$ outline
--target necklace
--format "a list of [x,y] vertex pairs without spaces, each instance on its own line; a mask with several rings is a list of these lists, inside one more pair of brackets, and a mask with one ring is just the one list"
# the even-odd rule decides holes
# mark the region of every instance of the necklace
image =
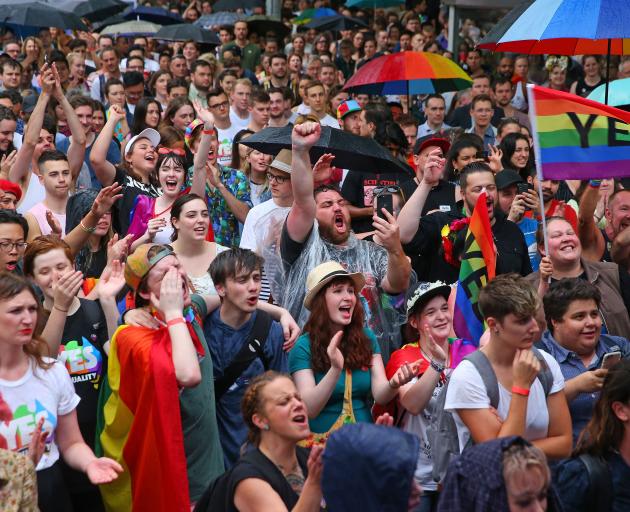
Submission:
[[161,216],[165,213],[171,210],[173,203],[163,210],[157,214],[155,210],[157,205],[157,198],[155,202],[154,201],[153,212],[153,218],[157,218]]

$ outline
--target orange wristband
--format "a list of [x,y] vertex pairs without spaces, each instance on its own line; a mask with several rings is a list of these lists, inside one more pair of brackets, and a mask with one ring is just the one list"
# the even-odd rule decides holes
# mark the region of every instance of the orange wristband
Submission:
[[517,386],[512,386],[511,390],[513,394],[517,394],[523,396],[529,396],[530,392],[530,390],[526,388],[522,388]]
[[179,324],[186,324],[186,322],[184,318],[183,317],[179,317],[168,321],[167,323],[167,327],[169,328]]

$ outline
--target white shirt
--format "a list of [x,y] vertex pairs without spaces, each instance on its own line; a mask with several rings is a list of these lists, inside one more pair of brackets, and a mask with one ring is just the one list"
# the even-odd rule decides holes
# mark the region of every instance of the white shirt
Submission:
[[250,120],[250,115],[243,119],[239,117],[232,107],[230,107],[230,119],[232,126],[237,128],[237,132],[243,129],[246,129],[249,124]]
[[45,362],[54,364],[49,369],[45,370],[39,367],[32,361],[24,375],[17,380],[12,381],[0,379],[0,393],[11,410],[12,418],[8,423],[0,421],[0,435],[8,442],[8,449],[26,455],[31,437],[40,419],[44,417],[43,430],[49,433],[45,443],[44,453],[37,466],[37,470],[49,468],[59,459],[59,452],[56,442],[55,430],[58,422],[58,417],[69,414],[77,407],[80,398],[75,392],[69,373],[63,364],[50,358],[44,358]]
[[[463,360],[453,372],[448,385],[445,406],[445,410],[452,412],[457,428],[460,451],[466,446],[470,437],[470,432],[457,413],[456,409],[483,409],[490,408],[490,400],[481,376],[474,365],[470,361]],[[548,437],[549,416],[547,405],[547,399],[540,381],[537,377],[533,382],[528,399],[525,431],[524,438],[530,441]],[[556,393],[564,388],[565,384],[559,365],[551,355],[541,350],[541,352],[553,375],[553,384],[549,394]],[[512,394],[499,383],[499,402],[497,410],[499,416],[504,422],[508,415]]]
[[426,121],[424,124],[418,126],[417,133],[417,139],[429,135],[433,135],[439,131],[443,131],[452,128],[448,124],[444,123],[441,126],[439,130],[435,130],[430,127]]
[[277,205],[272,198],[259,204],[250,209],[246,218],[243,229],[239,246],[240,248],[249,249],[261,254],[261,251],[258,251],[258,241],[261,235],[264,235],[266,228],[264,223],[258,222],[270,213],[276,210],[284,209],[288,213],[291,207],[282,207]]
[[[146,59],[145,57],[144,62],[144,67],[145,71],[152,72],[157,72],[160,68],[159,63],[151,59]],[[121,71],[126,71],[127,65],[127,58],[125,58],[120,62],[120,67]]]
[[219,144],[217,160],[219,164],[230,167],[232,159],[232,148],[233,140],[236,135],[241,129],[233,124],[231,126],[225,129],[221,129],[217,127]]

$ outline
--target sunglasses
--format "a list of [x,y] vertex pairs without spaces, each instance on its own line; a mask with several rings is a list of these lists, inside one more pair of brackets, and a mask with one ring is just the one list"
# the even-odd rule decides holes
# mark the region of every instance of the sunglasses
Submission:
[[384,186],[380,187],[375,187],[372,191],[372,195],[375,197],[382,194],[386,193],[387,194],[393,194],[400,193],[401,189],[397,186]]
[[175,148],[174,149],[162,147],[158,149],[158,154],[161,155],[166,155],[173,154],[177,156],[184,157],[185,157],[185,151],[181,149]]

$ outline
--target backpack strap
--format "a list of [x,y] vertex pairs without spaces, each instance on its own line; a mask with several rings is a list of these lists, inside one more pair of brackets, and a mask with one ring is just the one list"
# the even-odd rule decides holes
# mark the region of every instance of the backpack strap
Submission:
[[269,368],[270,362],[264,353],[264,348],[270,329],[272,320],[270,315],[263,311],[257,310],[255,319],[247,341],[242,346],[237,354],[224,371],[222,376],[216,379],[214,384],[215,388],[215,396],[217,401],[223,396],[234,383],[237,379],[250,365],[256,358],[260,358],[266,372]]
[[499,404],[499,389],[496,375],[487,357],[481,350],[476,350],[465,357],[464,359],[470,361],[475,366],[481,377],[490,400],[490,405],[495,409],[497,409]]
[[593,512],[610,512],[612,509],[612,499],[613,493],[612,478],[608,464],[603,458],[586,453],[579,456],[579,460],[583,463],[586,468],[589,479],[589,487],[587,495],[587,505],[586,509]]
[[540,363],[541,368],[537,376],[542,385],[545,395],[548,396],[552,388],[553,384],[553,375],[549,366],[540,350],[534,346],[532,350],[534,354]]

